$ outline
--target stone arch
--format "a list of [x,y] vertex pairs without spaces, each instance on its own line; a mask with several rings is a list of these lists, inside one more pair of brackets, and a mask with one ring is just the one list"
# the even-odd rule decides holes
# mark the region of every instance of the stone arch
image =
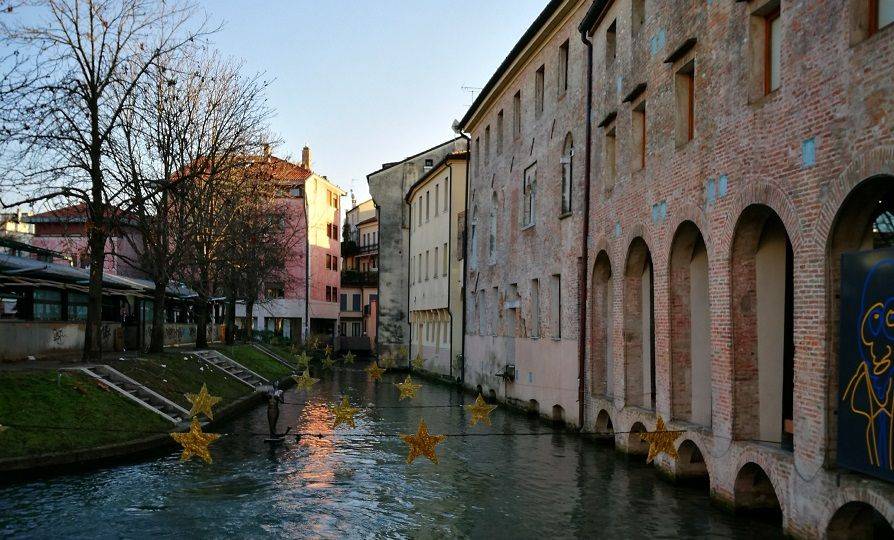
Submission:
[[642,422],[636,421],[631,427],[628,434],[627,449],[628,453],[635,455],[640,455],[644,456],[648,454],[649,444],[641,439],[641,434],[647,431],[645,426]]
[[530,399],[528,403],[528,413],[532,415],[539,415],[540,413],[539,402],[535,399]]
[[[749,207],[756,206],[767,207],[775,213],[783,224],[788,233],[793,252],[798,253],[804,244],[803,229],[802,222],[794,204],[788,196],[778,187],[770,183],[757,181],[737,193],[731,200],[730,204],[725,213],[724,227],[714,239],[717,246],[731,245],[742,215]],[[725,255],[730,256],[731,252]]]
[[478,384],[476,388],[476,391],[478,395],[482,395],[483,397],[483,388],[481,384]]
[[868,178],[856,184],[842,200],[834,215],[824,248],[825,256],[826,291],[825,299],[826,309],[827,359],[827,396],[826,419],[827,432],[826,457],[828,463],[835,463],[837,458],[838,414],[842,397],[839,376],[839,361],[841,309],[840,295],[841,287],[841,257],[845,252],[864,251],[894,246],[894,234],[885,234],[884,229],[894,226],[894,176],[879,175]]
[[[696,227],[701,235],[706,247],[709,256],[713,258],[717,253],[711,234],[710,224],[706,217],[702,208],[690,202],[684,202],[671,208],[667,222],[667,230],[678,231],[683,224],[690,222]],[[666,246],[667,252],[665,255],[669,262],[673,248],[673,240],[671,244]]]
[[860,501],[851,501],[840,507],[830,519],[826,528],[826,538],[833,540],[840,540],[863,539],[870,540],[880,538],[894,538],[894,527],[879,511],[870,504]]
[[609,434],[614,435],[614,430],[612,421],[610,415],[606,409],[601,409],[597,415],[595,425],[595,432],[598,434]]
[[551,419],[554,424],[564,424],[565,420],[565,412],[563,407],[559,404],[555,404],[552,408],[552,414]]
[[695,442],[691,439],[687,439],[682,442],[678,448],[678,457],[675,461],[675,478],[683,480],[696,480],[709,481],[709,475],[704,454]]
[[608,254],[605,250],[601,250],[598,254],[594,263],[591,282],[590,337],[590,389],[592,395],[609,396],[613,395],[612,364],[612,330],[613,308],[612,269]]
[[738,471],[734,485],[734,505],[737,511],[745,513],[763,515],[778,523],[782,523],[783,511],[776,490],[770,478],[760,466],[753,462],[748,462]]
[[733,393],[733,433],[738,438],[780,443],[784,448],[793,449],[794,351],[793,334],[794,308],[793,269],[793,248],[785,225],[772,209],[763,205],[751,205],[746,208],[738,218],[730,251],[730,310],[732,323]]
[[627,405],[654,409],[656,393],[655,368],[654,293],[654,276],[651,252],[642,237],[636,237],[629,246],[625,264],[623,300],[624,330],[625,401]]
[[496,403],[497,401],[497,395],[495,389],[491,388],[489,391],[488,395],[491,403]]
[[684,221],[677,228],[673,238],[669,259],[669,270],[668,275],[671,395],[671,417],[710,428],[712,407],[711,366],[711,313],[708,288],[709,284],[708,251],[699,228],[692,221]]

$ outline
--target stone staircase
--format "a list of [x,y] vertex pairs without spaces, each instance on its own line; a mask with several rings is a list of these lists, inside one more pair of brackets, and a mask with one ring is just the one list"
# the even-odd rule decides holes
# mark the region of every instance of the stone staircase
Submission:
[[141,406],[163,417],[174,424],[189,422],[189,411],[120,372],[108,365],[93,365],[85,367],[69,368],[68,370],[82,373],[98,381],[110,389],[135,402]]
[[270,357],[278,362],[283,365],[293,370],[297,370],[297,366],[294,364],[286,360],[281,356],[277,353],[262,344],[257,343],[253,343],[252,346],[256,349]]
[[197,350],[193,354],[236,379],[256,390],[261,387],[269,383],[267,379],[249,369],[219,352],[215,350]]

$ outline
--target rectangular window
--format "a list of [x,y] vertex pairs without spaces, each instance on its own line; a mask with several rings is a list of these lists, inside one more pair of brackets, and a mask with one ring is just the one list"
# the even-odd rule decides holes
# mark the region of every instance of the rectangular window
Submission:
[[498,287],[493,287],[490,301],[491,313],[489,324],[490,324],[490,335],[497,335],[499,323],[499,314],[500,310],[499,305],[499,298]]
[[524,173],[523,198],[522,204],[523,208],[522,226],[525,227],[535,224],[536,204],[536,163],[526,169]]
[[498,112],[497,119],[497,143],[496,151],[498,155],[502,153],[503,149],[504,133],[504,112],[502,109]]
[[420,195],[417,202],[417,206],[418,222],[417,226],[421,226],[422,224],[422,196],[420,193]]
[[690,61],[677,72],[675,78],[676,120],[676,142],[679,147],[694,138],[694,91],[695,69],[694,61]]
[[780,84],[781,40],[781,20],[779,7],[778,7],[764,17],[765,35],[764,66],[764,91],[766,95],[779,88]]
[[605,132],[604,151],[604,165],[605,187],[610,188],[615,184],[617,171],[616,168],[616,132],[613,126]]
[[894,23],[894,0],[869,0],[869,11],[868,34],[870,36],[874,34],[880,29]]
[[430,191],[426,191],[426,195],[425,200],[426,198],[425,211],[425,221],[428,222],[430,221]]
[[87,305],[90,297],[86,294],[77,292],[69,292],[68,297],[67,320],[72,321],[86,320],[87,316]]
[[606,31],[605,46],[606,62],[606,69],[613,67],[616,58],[617,36],[617,26],[616,21],[612,21]]
[[551,310],[550,319],[552,327],[551,334],[553,339],[561,339],[561,333],[561,278],[560,274],[556,274],[551,277],[551,289],[550,293],[551,301]]
[[489,162],[491,147],[491,136],[490,127],[489,125],[485,128],[483,160],[485,165]]
[[434,215],[437,216],[439,212],[439,207],[438,202],[440,199],[440,184],[436,184],[435,187],[435,196]]
[[347,311],[347,295],[343,293],[343,294],[340,295],[340,310],[343,311]]
[[645,24],[645,0],[632,0],[631,9],[631,18],[632,34],[637,35]]
[[352,322],[352,330],[353,336],[361,336],[362,334],[361,323],[359,322]]
[[480,173],[481,158],[481,154],[480,137],[476,137],[475,142],[475,176],[478,177]]
[[435,247],[434,250],[434,254],[433,261],[435,266],[433,269],[433,279],[438,279],[439,275],[436,268],[439,258],[439,247]]
[[573,172],[573,164],[574,150],[572,137],[570,133],[566,137],[565,146],[561,160],[562,172],[561,212],[562,215],[571,213],[572,209],[572,203],[571,198],[572,194]]
[[632,112],[632,134],[633,138],[632,145],[634,150],[632,168],[635,170],[641,169],[645,167],[647,142],[646,135],[646,108],[644,99]]
[[442,270],[443,276],[447,276],[448,272],[448,268],[449,260],[448,252],[447,243],[444,243],[442,252],[443,256],[443,268]]
[[540,303],[540,299],[539,280],[534,278],[531,282],[531,337],[536,338],[540,337],[541,320]]
[[418,257],[418,264],[417,281],[419,282],[423,281],[422,264],[423,260],[422,259],[422,254],[420,253]]
[[426,249],[425,258],[425,280],[428,281],[429,279],[430,257],[430,251]]
[[450,179],[449,178],[445,179],[444,186],[443,209],[444,212],[447,212],[449,208]]
[[[352,301],[352,310],[355,311],[360,311],[361,309],[361,295],[359,294],[353,294]],[[343,297],[346,295],[342,295]]]
[[559,57],[557,74],[558,76],[558,93],[561,97],[567,90],[568,86],[569,50],[569,40],[566,40],[559,48]]
[[332,287],[332,302],[337,302],[338,296],[338,287]]
[[544,88],[545,66],[543,65],[536,71],[535,78],[535,114],[539,117],[542,113],[544,109]]
[[518,137],[521,133],[522,121],[521,114],[522,116],[521,97],[521,91],[518,91],[513,98],[513,133],[514,137]]
[[332,290],[330,286],[326,286],[325,291],[325,299],[327,302],[331,302],[332,298]]

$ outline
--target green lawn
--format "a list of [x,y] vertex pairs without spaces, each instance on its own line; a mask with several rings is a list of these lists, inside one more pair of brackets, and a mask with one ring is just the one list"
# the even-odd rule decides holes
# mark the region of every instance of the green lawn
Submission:
[[293,370],[277,361],[261,351],[247,344],[240,345],[226,346],[222,345],[215,348],[225,355],[246,367],[271,381],[280,380],[292,374]]
[[[0,433],[0,458],[12,457],[88,448],[140,438],[170,431],[173,426],[170,422],[115,393],[101,389],[91,378],[64,371],[57,384],[57,372],[51,370],[0,372],[0,424],[12,427]],[[14,427],[18,425],[33,427]]]
[[191,405],[185,397],[185,393],[198,393],[203,383],[206,384],[210,394],[224,398],[215,408],[222,408],[236,400],[251,393],[251,388],[194,356],[176,352],[142,355],[136,359],[126,359],[114,361],[109,364],[114,368],[158,393],[189,410]]

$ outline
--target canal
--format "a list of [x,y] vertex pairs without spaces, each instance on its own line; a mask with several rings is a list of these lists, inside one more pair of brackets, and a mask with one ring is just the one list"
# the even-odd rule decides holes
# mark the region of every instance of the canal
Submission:
[[[372,383],[359,367],[328,374],[308,396],[293,389],[287,392],[280,423],[300,432],[331,433],[331,416],[326,406],[345,394],[364,407],[354,429],[339,427],[335,433],[355,436],[303,437],[272,449],[259,434],[267,429],[265,405],[217,429],[228,434],[212,445],[213,465],[195,459],[181,464],[178,452],[139,463],[0,487],[0,537],[137,537],[181,535],[185,537],[415,537],[534,538],[538,537],[621,538],[691,537],[745,538],[782,536],[780,527],[738,517],[711,505],[705,487],[677,486],[662,479],[642,458],[625,457],[609,448],[569,433],[554,432],[552,426],[501,407],[492,414],[493,427],[467,427],[469,418],[462,406],[472,399],[445,386],[424,381],[417,399],[398,401],[397,374],[386,374],[382,382]],[[450,437],[436,448],[441,462],[436,465],[422,458],[406,465],[407,446],[396,434],[414,433],[419,419],[424,417],[431,433],[499,435]]]

